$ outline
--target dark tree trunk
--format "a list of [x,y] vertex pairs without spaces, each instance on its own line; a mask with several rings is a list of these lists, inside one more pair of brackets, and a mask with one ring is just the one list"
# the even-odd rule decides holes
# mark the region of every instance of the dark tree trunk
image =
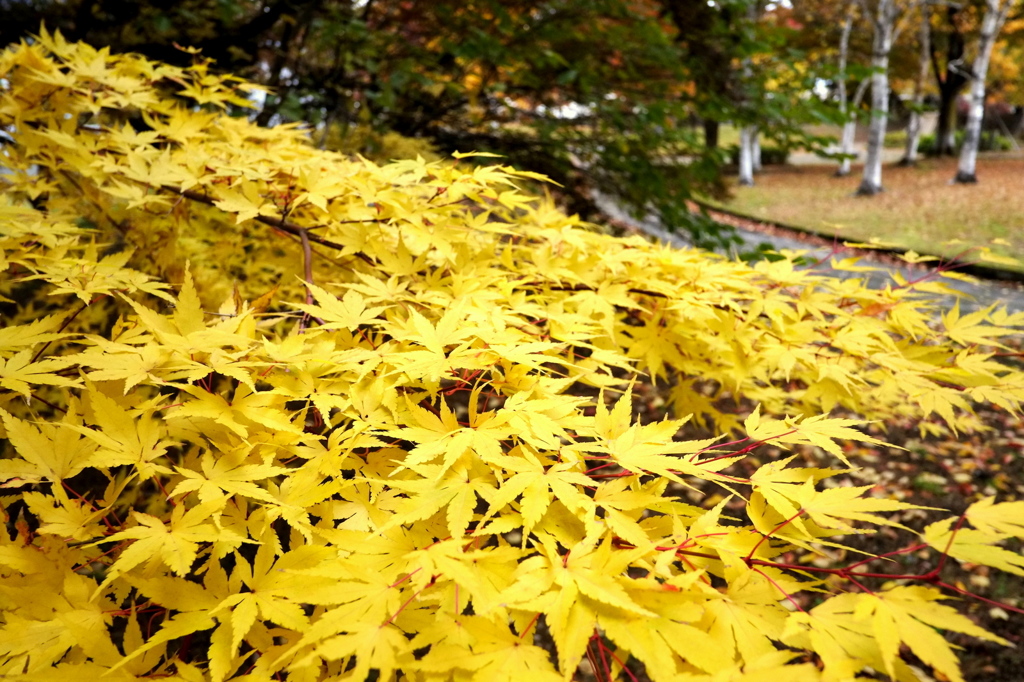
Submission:
[[[930,47],[932,66],[939,93],[938,121],[936,131],[936,144],[932,153],[937,156],[954,155],[955,151],[953,142],[956,123],[956,101],[959,94],[969,81],[969,66],[963,63],[965,41],[959,25],[959,14],[961,10],[958,6],[950,5],[947,9],[947,31],[942,34],[943,40],[933,40]],[[944,65],[940,65],[939,55],[940,45],[944,41]]]
[[936,144],[932,152],[935,156],[952,156],[955,152],[952,140],[957,118],[955,105],[958,92],[954,91],[947,91],[945,87],[940,87],[940,98],[937,123],[935,132]]
[[713,150],[718,148],[720,123],[717,120],[705,119],[703,123],[704,136],[706,149]]
[[958,123],[958,115],[957,106],[959,97],[965,86],[969,84],[970,79],[958,72],[948,72],[940,87],[940,96],[936,136],[937,143],[934,154],[938,156],[956,156],[955,135]]

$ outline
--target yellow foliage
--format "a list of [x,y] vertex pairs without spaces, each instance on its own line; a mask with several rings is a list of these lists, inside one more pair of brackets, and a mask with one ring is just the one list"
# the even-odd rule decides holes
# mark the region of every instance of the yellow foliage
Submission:
[[[761,444],[814,444],[849,467],[837,439],[878,443],[853,428],[858,421],[827,415],[837,406],[868,419],[941,416],[952,428],[971,429],[974,398],[1017,410],[1024,396],[1024,377],[985,351],[1024,323],[1002,311],[948,312],[930,327],[937,307],[909,284],[876,291],[795,268],[792,259],[750,266],[703,253],[608,237],[516,187],[536,175],[495,164],[472,169],[418,158],[384,165],[314,149],[297,128],[262,129],[223,110],[247,105],[242,81],[212,75],[204,62],[183,70],[44,36],[0,54],[0,125],[5,133],[0,218],[0,389],[2,503],[9,532],[0,534],[0,674],[18,679],[151,678],[194,680],[430,680],[571,679],[586,655],[605,679],[619,674],[630,657],[655,680],[847,680],[870,667],[901,681],[915,678],[899,657],[901,643],[949,679],[960,679],[954,653],[934,627],[994,639],[946,606],[934,587],[899,586],[829,594],[805,560],[847,534],[891,522],[884,514],[910,507],[860,489],[821,485],[842,470],[788,468],[789,460],[769,463],[748,479],[729,468]],[[998,543],[1022,535],[1019,502],[987,501],[926,529],[921,540],[952,558],[1020,572],[1021,559]],[[666,385],[677,418],[640,424],[633,416],[633,388],[644,378]],[[725,516],[726,500],[700,508],[679,501],[678,489],[699,478],[745,500],[749,526]],[[819,607],[791,612],[796,594],[824,589]],[[696,439],[699,422],[741,440]],[[878,575],[833,571],[851,589]]]

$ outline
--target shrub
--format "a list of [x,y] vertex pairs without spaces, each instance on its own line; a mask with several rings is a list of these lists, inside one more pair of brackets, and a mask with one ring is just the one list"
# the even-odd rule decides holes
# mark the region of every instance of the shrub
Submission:
[[[762,165],[783,165],[788,161],[789,149],[772,146],[761,146],[761,157]],[[735,146],[729,147],[729,156],[731,165],[738,166],[739,162],[739,148]]]
[[[971,428],[973,400],[1019,408],[1023,377],[986,351],[1024,321],[994,309],[962,316],[953,308],[933,327],[934,305],[920,296],[941,284],[897,282],[881,291],[795,269],[790,258],[750,266],[702,253],[607,237],[515,187],[533,174],[504,167],[404,161],[383,166],[312,148],[294,126],[263,130],[223,110],[247,104],[245,82],[212,75],[204,62],[184,70],[43,37],[0,55],[0,122],[7,134],[0,228],[3,327],[0,331],[0,421],[7,441],[0,464],[7,532],[0,535],[0,673],[19,679],[341,680],[568,679],[586,656],[599,679],[645,674],[655,680],[845,680],[868,668],[912,681],[901,645],[950,679],[961,679],[952,650],[933,627],[999,641],[941,602],[944,593],[963,593],[937,570],[921,577],[885,574],[863,562],[822,568],[826,546],[881,524],[914,536],[884,514],[910,508],[876,490],[827,485],[843,471],[770,460],[748,479],[731,467],[763,445],[813,444],[851,468],[837,439],[869,441],[848,418],[824,416],[837,406],[872,420],[915,415],[928,432],[935,412],[952,428]],[[928,525],[910,548],[1020,574],[1023,560],[998,544],[1021,534],[1021,502],[987,500]],[[668,392],[674,418],[636,420],[632,397],[649,380]],[[725,515],[727,500],[691,507],[675,493],[695,481],[717,486],[743,503],[740,520]],[[694,440],[698,423],[729,436]]]
[[[979,142],[979,151],[983,152],[994,151],[1009,151],[1013,149],[1013,144],[1012,140],[1001,134],[994,134],[987,132],[983,132]],[[936,150],[936,138],[934,134],[922,135],[919,144],[919,151],[924,154],[934,154]],[[955,132],[954,143],[957,150],[962,147],[964,134],[961,130]]]
[[[896,148],[901,149],[905,147],[907,142],[907,133],[904,129],[899,131],[887,132],[885,135],[883,145],[886,148]],[[919,139],[919,146],[921,141]]]

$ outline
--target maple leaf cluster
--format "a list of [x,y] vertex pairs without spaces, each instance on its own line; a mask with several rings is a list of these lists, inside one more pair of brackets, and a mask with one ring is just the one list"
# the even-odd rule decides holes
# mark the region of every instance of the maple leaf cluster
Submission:
[[[833,409],[872,419],[916,417],[925,432],[978,428],[971,406],[988,401],[1016,413],[1024,397],[1024,375],[994,354],[1024,319],[995,308],[961,316],[957,308],[939,315],[927,293],[946,290],[941,282],[897,283],[880,291],[797,267],[791,258],[749,266],[702,252],[610,237],[518,188],[539,176],[507,167],[407,160],[384,165],[314,149],[298,127],[260,128],[234,113],[252,86],[213,73],[205,61],[180,69],[43,35],[0,54],[0,124],[3,134],[0,217],[0,438],[0,498],[7,530],[0,534],[0,673],[13,679],[351,680],[560,680],[577,676],[663,680],[846,680],[875,673],[916,681],[907,652],[953,681],[961,679],[955,654],[937,628],[1001,642],[941,600],[961,590],[934,573],[893,578],[865,559],[849,566],[818,566],[843,537],[886,524],[908,534],[914,551],[1024,575],[1024,562],[1005,542],[1024,535],[1024,502],[983,500],[916,533],[885,516],[910,507],[877,489],[840,485],[841,468],[803,468],[772,460],[747,477],[732,467],[763,445],[813,445],[851,469],[838,440],[880,444]],[[638,382],[654,382],[669,396],[664,420],[637,420],[632,396]],[[719,487],[728,498],[702,506],[683,503],[679,491],[699,481]],[[728,499],[743,501],[742,519],[727,515]],[[816,607],[804,609],[796,595],[818,594]]]

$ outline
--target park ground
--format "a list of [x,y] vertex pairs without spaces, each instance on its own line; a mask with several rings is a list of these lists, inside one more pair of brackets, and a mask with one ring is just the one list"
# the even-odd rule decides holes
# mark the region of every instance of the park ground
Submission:
[[[835,177],[836,162],[795,151],[786,165],[766,166],[752,187],[731,186],[731,199],[720,203],[725,209],[756,218],[854,241],[879,239],[903,249],[953,258],[974,246],[989,246],[995,253],[1020,260],[1021,265],[998,265],[1024,274],[1024,152],[980,154],[977,185],[951,185],[958,159],[924,158],[913,166],[898,166],[901,149],[885,149],[884,194],[871,197],[855,196],[863,166],[855,163],[848,177]],[[979,412],[989,431],[980,434],[922,438],[911,424],[871,425],[875,435],[896,447],[884,449],[852,447],[850,453],[865,468],[850,477],[849,485],[875,485],[875,493],[913,503],[961,511],[979,498],[995,495],[1000,501],[1024,497],[1024,418],[988,406]],[[1020,616],[999,605],[1024,608],[1024,577],[989,572],[985,567],[946,562],[943,570],[946,579],[981,597],[955,601],[960,610],[983,627],[1015,643],[1013,649],[956,636],[968,682],[1024,680],[1024,634],[1019,629]],[[873,570],[904,574],[923,574],[934,568],[935,553],[913,552],[873,564]],[[855,539],[855,548],[878,555],[898,550],[897,533],[882,531]],[[899,521],[918,530],[933,520],[925,511],[905,513]],[[822,454],[808,448],[798,453],[811,464]],[[859,560],[851,554],[832,557],[831,561]],[[1021,358],[1019,348],[1003,352],[1016,353],[1015,362]],[[765,451],[765,459],[782,455]]]
[[[972,434],[921,435],[915,421],[871,423],[864,430],[890,445],[884,447],[846,443],[845,454],[858,469],[830,480],[840,486],[871,486],[870,496],[895,499],[922,507],[891,515],[889,519],[917,531],[942,517],[928,507],[960,513],[979,499],[995,496],[998,502],[1024,498],[1024,419],[988,404],[977,411],[987,430]],[[959,652],[965,682],[1019,682],[1024,679],[1024,631],[1020,626],[1024,604],[1024,577],[979,566],[944,560],[933,550],[921,549],[874,561],[863,570],[896,575],[926,575],[941,563],[941,579],[975,595],[947,602],[983,628],[1013,643],[1008,647],[957,634],[948,635],[952,642],[963,649]],[[864,559],[867,554],[880,556],[908,548],[908,533],[884,527],[874,532],[845,539],[850,550],[822,547],[821,567],[850,564]],[[796,467],[838,466],[836,461],[817,447],[800,445],[789,452],[767,447],[733,465],[726,473],[749,477],[762,464],[796,454]],[[635,408],[641,421],[656,421],[664,415],[664,397],[659,389],[647,384],[637,387]],[[706,506],[723,500],[728,492],[696,479],[686,481],[691,487],[677,489],[680,495],[692,503]],[[1008,362],[1024,363],[1021,338],[1013,348],[1002,349]],[[914,666],[921,682],[948,682],[948,677],[928,675],[926,665]],[[737,498],[727,501],[727,512],[742,517],[745,502]],[[816,605],[812,592],[796,596],[801,608],[810,609]],[[1010,551],[1021,552],[1021,543],[1006,545]],[[906,650],[905,659],[912,664],[917,660]],[[864,679],[889,679],[882,674]],[[857,589],[848,584],[838,589]]]
[[871,197],[856,197],[862,166],[855,164],[849,177],[835,177],[836,163],[800,153],[793,158],[797,163],[766,167],[756,178],[755,187],[732,186],[732,197],[721,204],[727,209],[753,217],[833,235],[851,241],[867,241],[875,237],[902,249],[954,258],[971,247],[988,246],[994,253],[1023,261],[1019,265],[1001,264],[1005,268],[1024,272],[1024,153],[981,154],[978,163],[978,184],[950,184],[958,160],[925,158],[910,168],[888,163],[883,170],[884,193]]
[[[909,250],[952,257],[973,246],[988,246],[998,253],[1021,260],[1021,265],[1000,265],[1024,274],[1024,153],[983,154],[979,159],[977,185],[952,185],[957,159],[924,159],[912,167],[898,167],[899,150],[889,150],[883,177],[885,193],[872,197],[856,197],[862,166],[855,164],[849,177],[835,177],[836,163],[797,153],[787,165],[766,167],[757,177],[755,187],[732,186],[732,198],[722,203],[724,208],[762,220],[771,221],[860,242],[876,238]],[[989,430],[981,434],[922,438],[911,424],[871,425],[873,434],[897,447],[887,449],[851,447],[850,453],[865,468],[850,476],[849,485],[874,485],[876,494],[926,506],[936,506],[961,511],[977,499],[995,495],[999,501],[1024,498],[1024,418],[990,406],[978,412]],[[965,678],[968,682],[1024,680],[1024,636],[1019,627],[1021,615],[1003,606],[1024,608],[1024,577],[987,571],[986,567],[945,563],[944,578],[981,597],[953,602],[976,623],[1016,644],[1009,648],[955,636],[954,641],[960,646]],[[935,567],[935,553],[913,552],[873,564],[873,570],[904,574],[923,574]],[[879,555],[898,550],[897,533],[883,531],[857,538],[853,544],[857,549]],[[918,530],[933,520],[925,511],[913,511],[896,520]],[[1012,363],[1021,361],[1020,347],[1001,351]],[[807,449],[798,454],[812,463],[822,453]],[[850,553],[832,560],[858,560]]]

